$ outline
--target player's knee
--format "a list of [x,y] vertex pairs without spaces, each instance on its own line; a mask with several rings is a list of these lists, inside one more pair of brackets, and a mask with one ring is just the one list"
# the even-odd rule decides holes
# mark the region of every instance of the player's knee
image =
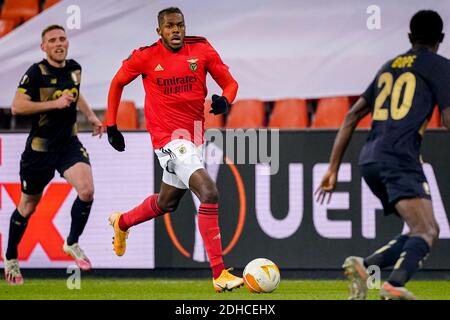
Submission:
[[93,201],[94,197],[94,187],[91,185],[86,185],[79,189],[78,195],[81,201],[88,202]]
[[418,236],[423,238],[428,244],[431,248],[436,239],[437,240],[439,236],[439,228],[437,224],[430,224],[428,225],[421,225],[416,227],[412,229],[410,235],[413,236]]
[[20,204],[18,208],[18,209],[20,213],[23,217],[28,218],[35,212],[37,205],[37,203],[33,202],[25,202],[27,203]]
[[216,186],[214,184],[213,186],[207,187],[202,189],[200,196],[200,202],[203,203],[218,203],[219,199],[219,194]]
[[431,240],[433,242],[438,239],[440,231],[439,226],[436,224],[438,223],[435,223],[431,225],[427,228],[427,235]]
[[162,211],[166,213],[170,213],[175,211],[178,207],[179,203],[179,200],[160,201],[158,199],[158,206],[160,209]]
[[436,230],[436,239],[438,239],[440,234],[440,228],[438,224],[436,222],[435,226]]
[[420,229],[420,233],[426,237],[428,240],[429,238],[429,242],[432,242],[438,238],[439,234],[439,227],[436,225],[438,224],[432,223],[434,224],[429,224],[421,227]]
[[170,213],[176,211],[176,210],[178,207],[178,203],[174,203],[176,204],[170,204],[165,207],[162,211],[165,212]]

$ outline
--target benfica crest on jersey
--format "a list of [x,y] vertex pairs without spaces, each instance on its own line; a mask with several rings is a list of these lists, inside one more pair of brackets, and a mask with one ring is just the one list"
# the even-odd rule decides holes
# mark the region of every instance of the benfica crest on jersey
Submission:
[[186,61],[190,63],[190,68],[192,71],[196,71],[198,69],[198,65],[197,63],[198,59],[196,58],[192,58],[194,59],[189,59]]

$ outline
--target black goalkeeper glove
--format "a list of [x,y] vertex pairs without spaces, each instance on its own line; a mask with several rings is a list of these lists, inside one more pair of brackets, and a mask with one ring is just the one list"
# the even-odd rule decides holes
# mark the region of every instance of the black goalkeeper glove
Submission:
[[208,112],[216,115],[221,114],[226,114],[231,108],[231,106],[227,100],[225,96],[219,96],[215,94],[212,97],[212,103],[211,105],[212,109]]
[[107,130],[108,140],[112,147],[118,151],[122,153],[125,149],[125,143],[124,138],[121,132],[117,129],[117,125],[113,125],[115,126],[107,126]]

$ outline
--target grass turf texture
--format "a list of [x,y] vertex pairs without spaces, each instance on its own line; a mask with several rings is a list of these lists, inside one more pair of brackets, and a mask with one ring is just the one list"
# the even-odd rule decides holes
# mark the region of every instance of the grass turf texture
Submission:
[[[208,280],[119,279],[103,278],[92,278],[86,277],[81,279],[81,289],[69,290],[66,285],[66,279],[25,279],[24,286],[10,286],[2,279],[0,286],[0,300],[10,299],[14,300],[27,299],[36,300],[40,299],[45,300],[55,299],[60,300],[83,299],[89,300],[102,299],[100,300],[117,299],[180,300],[308,300],[346,300],[348,292],[346,281],[313,280],[282,280],[278,289],[271,294],[251,294],[244,286],[231,292],[217,293],[213,292],[212,281]],[[407,287],[420,299],[429,300],[439,300],[450,299],[450,281],[418,281],[410,282]],[[378,301],[378,290],[369,290],[369,299]]]

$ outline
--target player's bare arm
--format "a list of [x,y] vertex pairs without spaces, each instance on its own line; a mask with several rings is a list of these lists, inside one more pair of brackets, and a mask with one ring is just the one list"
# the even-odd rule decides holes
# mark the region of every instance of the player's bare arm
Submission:
[[43,112],[55,109],[63,109],[69,107],[73,100],[73,96],[66,93],[63,93],[58,99],[50,101],[40,102],[36,102],[32,101],[30,96],[18,90],[13,100],[11,108],[13,115],[29,115]]
[[338,171],[344,154],[354,131],[357,125],[370,111],[370,107],[364,98],[360,97],[347,114],[341,127],[335,139],[331,154],[329,167],[322,180],[321,184],[315,192],[317,196],[317,201],[323,203],[327,193],[329,194],[328,203],[331,199],[331,195],[336,185]]
[[93,136],[97,136],[98,135],[100,139],[103,133],[103,126],[101,122],[93,111],[89,106],[85,99],[82,95],[80,95],[77,104],[78,109],[83,113],[89,122],[93,127]]

